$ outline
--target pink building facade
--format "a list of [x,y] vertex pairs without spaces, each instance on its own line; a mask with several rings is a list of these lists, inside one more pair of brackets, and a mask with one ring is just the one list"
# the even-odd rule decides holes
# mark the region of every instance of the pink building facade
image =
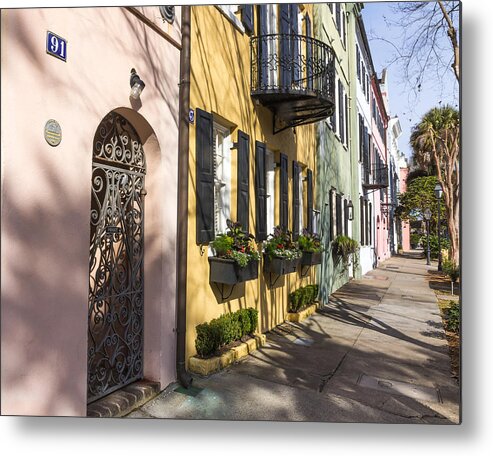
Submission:
[[[2,173],[1,178],[1,366],[2,414],[85,416],[87,404],[101,392],[117,389],[127,381],[143,378],[159,382],[163,388],[175,379],[175,311],[179,61],[180,57],[180,7],[173,21],[165,21],[158,6],[130,8],[31,9],[1,10]],[[130,98],[130,74],[133,67],[146,86],[138,98]],[[100,308],[110,299],[120,300],[120,314],[101,317]],[[97,334],[98,325],[109,322],[105,335]],[[102,349],[107,360],[94,359]],[[113,365],[112,380],[108,379],[109,364]],[[131,357],[133,366],[125,366]]]
[[374,219],[374,227],[375,251],[377,264],[391,257],[389,239],[390,226],[389,222],[388,209],[389,202],[387,189],[388,185],[388,156],[386,139],[387,133],[388,118],[378,79],[375,74],[371,81],[371,129],[372,149],[371,154],[372,168],[372,172],[375,172],[377,180],[382,183],[381,187],[375,190],[373,195]]

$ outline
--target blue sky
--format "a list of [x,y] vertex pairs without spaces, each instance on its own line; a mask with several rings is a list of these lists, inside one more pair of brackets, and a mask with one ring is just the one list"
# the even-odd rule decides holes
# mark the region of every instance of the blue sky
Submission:
[[[390,116],[398,115],[403,132],[399,140],[399,147],[409,158],[412,153],[409,143],[409,139],[412,126],[416,124],[428,110],[436,106],[448,104],[458,108],[458,86],[451,69],[446,72],[446,76],[439,82],[430,79],[422,85],[421,90],[418,94],[402,79],[402,70],[398,63],[392,62],[395,51],[392,44],[399,49],[401,45],[402,28],[389,25],[389,21],[396,20],[399,16],[391,9],[397,2],[366,2],[362,14],[371,49],[372,57],[376,72],[380,76],[383,68],[387,67],[390,112]],[[444,50],[448,53],[448,42],[444,41]],[[383,38],[393,44],[383,41],[378,38]],[[450,47],[450,56],[452,52]]]

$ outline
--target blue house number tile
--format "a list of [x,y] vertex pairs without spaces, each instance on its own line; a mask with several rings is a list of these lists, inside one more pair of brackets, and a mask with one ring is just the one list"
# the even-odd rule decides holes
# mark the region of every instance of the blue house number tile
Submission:
[[64,61],[66,61],[67,57],[67,41],[63,38],[57,35],[52,32],[48,31],[47,33],[46,50],[47,53]]

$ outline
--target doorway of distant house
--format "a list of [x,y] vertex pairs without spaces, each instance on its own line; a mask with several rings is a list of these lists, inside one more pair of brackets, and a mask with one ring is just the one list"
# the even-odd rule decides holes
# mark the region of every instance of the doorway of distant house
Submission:
[[143,377],[143,370],[144,238],[144,209],[146,162],[141,140],[132,124],[124,117],[113,111],[102,120],[95,135],[93,146],[91,192],[88,327],[88,403],[92,402]]

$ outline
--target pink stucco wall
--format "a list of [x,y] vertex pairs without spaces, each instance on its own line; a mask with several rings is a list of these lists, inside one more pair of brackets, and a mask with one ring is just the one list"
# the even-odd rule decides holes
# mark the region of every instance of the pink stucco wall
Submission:
[[[404,251],[408,251],[411,249],[410,242],[410,225],[408,221],[402,221],[402,246]],[[399,190],[401,194],[407,191],[407,187],[406,180],[409,173],[409,168],[400,168],[400,188]]]
[[[168,34],[179,41],[179,24],[170,26],[159,19],[158,7],[139,8],[158,31],[124,8],[44,9],[1,10],[1,155],[2,159],[1,200],[1,362],[2,414],[55,415],[86,415],[89,228],[90,194],[93,138],[99,123],[107,113],[116,109],[133,124],[142,138],[147,159],[145,236],[144,371],[146,377],[160,381],[163,387],[174,379],[175,326],[175,264],[179,50],[162,36]],[[68,40],[67,63],[46,54],[45,47],[47,29]],[[53,148],[45,142],[43,134],[46,120],[56,119],[62,127],[62,143]],[[130,103],[130,68],[135,68],[146,84],[139,103]]]
[[[390,233],[388,216],[383,214],[380,195],[380,190],[376,190],[373,196],[374,200],[375,240],[375,248],[378,262],[382,261],[390,257],[389,235]],[[375,153],[379,155],[384,164],[388,164],[386,141],[385,135],[381,137],[376,121],[372,116],[371,126],[372,138],[375,149]],[[386,115],[381,96],[379,87],[375,81],[375,78],[372,78],[372,90],[385,127],[387,127]],[[385,188],[384,202],[388,202],[386,194],[388,189]]]

